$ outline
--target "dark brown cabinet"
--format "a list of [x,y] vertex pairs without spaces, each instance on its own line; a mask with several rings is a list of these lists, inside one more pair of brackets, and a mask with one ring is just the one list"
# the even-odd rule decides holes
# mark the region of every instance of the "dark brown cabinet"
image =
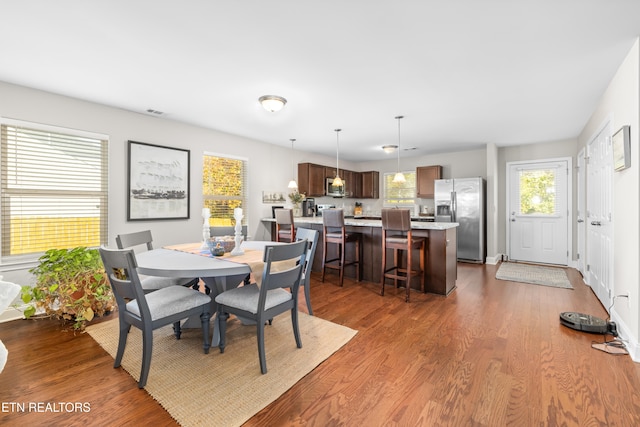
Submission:
[[353,192],[353,196],[351,197],[358,198],[362,198],[363,191],[362,184],[363,179],[362,177],[362,173],[360,172],[353,172],[353,180],[354,184],[352,188]]
[[442,178],[442,166],[425,166],[421,167],[417,167],[416,172],[417,198],[423,198],[434,199],[434,180]]
[[[337,169],[334,167],[321,165],[310,163],[298,163],[298,191],[309,197],[320,197],[325,195],[326,190],[325,186],[326,178],[335,178]],[[340,177],[345,183],[345,197],[354,198],[379,198],[379,172],[375,171],[361,172],[340,169],[339,173]]]
[[310,197],[317,197],[324,196],[325,192],[325,166],[308,163],[298,163],[298,191]]
[[365,172],[361,172],[360,174],[362,178],[362,191],[360,195],[361,198],[366,198],[379,199],[379,171],[367,171]]
[[345,184],[345,196],[350,198],[355,197],[355,191],[356,185],[354,176],[355,172],[347,170],[340,170],[341,177]]

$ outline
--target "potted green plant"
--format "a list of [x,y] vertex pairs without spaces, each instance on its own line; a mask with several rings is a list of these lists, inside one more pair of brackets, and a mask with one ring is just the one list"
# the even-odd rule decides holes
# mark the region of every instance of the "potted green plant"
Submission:
[[289,194],[288,195],[288,196],[292,203],[294,207],[294,216],[301,216],[301,212],[300,203],[305,200],[306,196],[302,193],[299,193],[296,189],[295,191]]
[[22,286],[22,301],[28,306],[24,311],[25,318],[29,318],[35,314],[38,308],[43,309],[46,314],[68,321],[72,321],[75,330],[83,330],[87,322],[91,321],[96,316],[102,316],[113,310],[115,306],[115,300],[102,263],[98,250],[84,247],[78,247],[71,249],[51,249],[39,258],[39,264],[29,271],[35,276],[36,282],[35,286]]

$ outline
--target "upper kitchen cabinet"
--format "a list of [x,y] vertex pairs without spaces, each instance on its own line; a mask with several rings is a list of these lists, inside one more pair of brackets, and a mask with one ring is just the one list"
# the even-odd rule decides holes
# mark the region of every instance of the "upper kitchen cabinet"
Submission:
[[355,197],[356,193],[356,173],[352,171],[340,169],[340,174],[345,186],[345,196],[350,198]]
[[362,178],[362,191],[359,197],[368,198],[379,199],[379,171],[367,171],[365,172],[361,172],[360,174]]
[[336,174],[337,174],[337,170],[335,167],[325,166],[324,167],[325,172],[325,177],[328,178],[335,178]]
[[434,199],[434,181],[442,178],[442,166],[435,166],[429,166],[417,167],[416,172],[417,196],[419,198]]
[[308,163],[298,163],[298,191],[309,197],[320,197],[325,195],[325,166]]

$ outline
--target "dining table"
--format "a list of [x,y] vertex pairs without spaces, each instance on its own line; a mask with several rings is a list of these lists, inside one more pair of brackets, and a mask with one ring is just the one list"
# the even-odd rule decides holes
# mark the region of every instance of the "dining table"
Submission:
[[[232,255],[228,252],[222,256],[214,257],[207,246],[205,249],[201,243],[192,243],[172,245],[150,250],[136,254],[138,273],[152,276],[185,278],[192,277],[200,278],[210,290],[212,321],[217,312],[216,296],[224,291],[237,287],[244,282],[245,278],[251,274],[253,279],[259,283],[262,275],[264,248],[268,245],[281,244],[273,241],[245,241],[240,245],[244,253],[239,255]],[[201,328],[200,318],[189,318],[182,326],[186,328]],[[214,320],[211,345],[216,347],[219,343],[219,330]],[[240,319],[243,324],[251,324],[247,320]]]

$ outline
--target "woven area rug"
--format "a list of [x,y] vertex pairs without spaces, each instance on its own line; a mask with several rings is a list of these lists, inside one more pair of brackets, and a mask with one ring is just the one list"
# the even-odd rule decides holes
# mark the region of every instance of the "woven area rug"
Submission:
[[563,268],[542,266],[510,262],[503,262],[496,273],[496,279],[534,284],[546,286],[573,289],[573,288]]
[[[153,356],[146,391],[165,408],[176,421],[183,426],[239,426],[281,395],[312,370],[353,338],[358,331],[300,312],[300,329],[303,348],[296,348],[289,312],[274,318],[272,325],[265,328],[265,345],[268,373],[262,376],[259,364],[255,326],[242,326],[238,320],[229,320],[227,331],[227,344],[224,355],[214,346],[206,356],[202,350],[202,337],[200,329],[184,329],[180,340],[175,339],[171,326],[154,331]],[[132,327],[121,366],[135,379],[139,379],[142,356],[141,332]],[[118,339],[118,318],[110,321],[90,326],[85,330],[114,358]]]

